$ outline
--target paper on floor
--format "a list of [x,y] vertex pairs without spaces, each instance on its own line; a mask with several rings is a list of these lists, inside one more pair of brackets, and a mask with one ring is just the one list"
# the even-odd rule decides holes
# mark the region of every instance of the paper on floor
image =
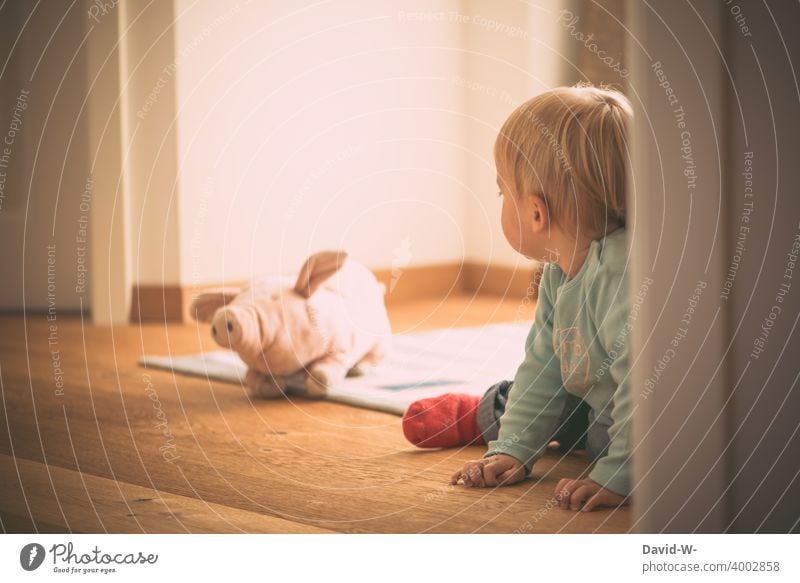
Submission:
[[[440,329],[428,332],[394,335],[390,356],[378,366],[367,371],[363,376],[345,379],[342,385],[329,390],[328,399],[360,407],[402,415],[410,403],[419,399],[452,392],[480,395],[492,384],[503,379],[512,379],[524,355],[524,344],[530,324],[498,324],[481,327]],[[235,353],[228,351],[213,351],[199,354],[176,356],[144,356],[140,361],[140,365],[242,385],[246,367]],[[302,376],[298,375],[290,384],[292,394],[303,394]]]

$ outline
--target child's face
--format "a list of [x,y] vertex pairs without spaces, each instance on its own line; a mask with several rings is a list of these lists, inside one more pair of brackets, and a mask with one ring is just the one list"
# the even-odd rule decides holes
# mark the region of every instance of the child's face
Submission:
[[505,237],[512,248],[527,258],[544,261],[547,247],[547,239],[541,199],[533,196],[524,196],[520,197],[510,191],[509,182],[505,182],[498,173],[497,182],[502,200],[501,224]]

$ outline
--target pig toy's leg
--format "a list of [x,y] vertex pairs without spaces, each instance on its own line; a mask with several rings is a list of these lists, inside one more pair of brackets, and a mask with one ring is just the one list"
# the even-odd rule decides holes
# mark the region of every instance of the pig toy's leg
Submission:
[[348,378],[353,377],[357,377],[362,376],[365,372],[365,368],[360,364],[362,363],[358,363],[352,367],[347,371],[346,375]]
[[274,377],[253,369],[248,369],[245,379],[245,388],[248,394],[252,398],[268,398],[268,399],[280,397],[284,394],[286,387],[286,380],[282,377]]
[[352,377],[360,376],[364,374],[366,370],[380,363],[386,356],[391,342],[389,338],[383,338],[378,341],[368,353],[363,356],[361,360],[357,363],[348,371],[347,376]]
[[368,366],[373,366],[379,364],[387,355],[391,342],[390,338],[381,338],[365,356],[360,361],[357,366],[361,367]]
[[345,363],[341,355],[334,354],[330,354],[311,364],[308,370],[308,376],[306,379],[306,386],[308,397],[319,398],[324,397],[327,393],[329,388],[342,381],[345,377],[348,371],[348,367]]

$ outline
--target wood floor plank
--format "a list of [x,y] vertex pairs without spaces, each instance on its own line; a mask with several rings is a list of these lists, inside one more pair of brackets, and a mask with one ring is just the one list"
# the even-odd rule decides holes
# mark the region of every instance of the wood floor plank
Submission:
[[[153,326],[82,329],[79,321],[58,318],[60,365],[67,382],[62,395],[56,393],[46,320],[0,319],[6,332],[0,340],[0,375],[3,381],[0,421],[0,452],[107,480],[115,480],[165,494],[187,498],[310,527],[347,532],[626,532],[629,518],[627,509],[579,514],[552,508],[552,491],[560,477],[577,476],[589,466],[578,454],[561,459],[549,453],[536,467],[535,479],[493,491],[446,487],[446,480],[464,461],[482,456],[483,447],[433,451],[419,451],[404,442],[399,417],[327,402],[296,401],[249,401],[238,386],[141,369],[135,364],[142,353],[188,353],[214,348],[207,331],[193,326]],[[450,325],[470,325],[515,319],[524,311],[518,302],[504,303],[496,299],[450,298],[444,303],[427,302],[390,310],[394,329],[419,330]]]
[[193,498],[169,494],[123,482],[111,480],[0,454],[0,474],[9,478],[0,483],[0,513],[18,517],[20,509],[26,508],[28,521],[35,527],[44,524],[44,529],[52,532],[55,528],[74,533],[243,533],[263,533],[280,532],[319,533],[327,531],[277,518],[206,502]]
[[[462,532],[464,528],[515,531],[524,520],[485,518],[485,512],[494,510],[494,496],[519,512],[537,516],[546,508],[557,478],[578,474],[587,464],[572,455],[555,467],[551,458],[538,465],[541,471],[553,468],[543,481],[520,498],[510,498],[512,488],[500,490],[487,497],[487,491],[445,491],[456,496],[441,497],[442,488],[451,471],[467,459],[481,456],[482,448],[436,452],[418,452],[404,443],[399,431],[375,431],[372,440],[367,433],[361,441],[343,431],[339,436],[318,419],[335,417],[335,409],[348,409],[332,403],[306,403],[302,413],[291,403],[267,402],[235,407],[225,413],[225,424],[208,413],[199,413],[190,421],[180,421],[178,404],[164,396],[161,406],[171,424],[179,458],[174,464],[166,463],[159,452],[165,437],[154,426],[147,409],[130,404],[114,413],[120,394],[98,390],[94,397],[94,410],[101,412],[95,420],[93,410],[85,406],[67,406],[67,413],[41,405],[37,408],[39,432],[30,426],[14,429],[17,454],[143,485],[190,496],[195,492],[204,499],[261,512],[269,512],[338,530],[419,532],[430,529]],[[599,527],[601,513],[577,516],[554,529],[582,531]],[[363,416],[398,422],[396,417],[365,411]],[[464,515],[464,507],[472,507],[478,499],[480,513]],[[267,420],[264,430],[259,428],[253,410]],[[73,453],[69,441],[84,444]],[[553,528],[552,524],[542,523],[542,530]],[[40,448],[37,443],[39,433],[44,445]],[[66,399],[75,400],[74,392]]]
[[0,533],[5,534],[27,534],[31,533],[48,534],[61,534],[65,532],[64,525],[55,525],[41,521],[34,522],[29,516],[20,516],[16,514],[8,514],[0,511]]

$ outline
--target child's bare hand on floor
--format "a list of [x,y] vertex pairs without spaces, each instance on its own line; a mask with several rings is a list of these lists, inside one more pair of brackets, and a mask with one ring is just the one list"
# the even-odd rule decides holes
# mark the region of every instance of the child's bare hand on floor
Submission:
[[589,479],[561,479],[558,483],[555,490],[555,496],[560,508],[575,510],[589,511],[597,507],[616,507],[628,504],[628,498],[614,492]]
[[469,487],[493,487],[510,485],[522,481],[525,477],[525,469],[522,463],[514,457],[503,454],[498,454],[490,457],[468,462],[459,470],[453,474],[450,480],[450,485],[455,485],[460,482]]

